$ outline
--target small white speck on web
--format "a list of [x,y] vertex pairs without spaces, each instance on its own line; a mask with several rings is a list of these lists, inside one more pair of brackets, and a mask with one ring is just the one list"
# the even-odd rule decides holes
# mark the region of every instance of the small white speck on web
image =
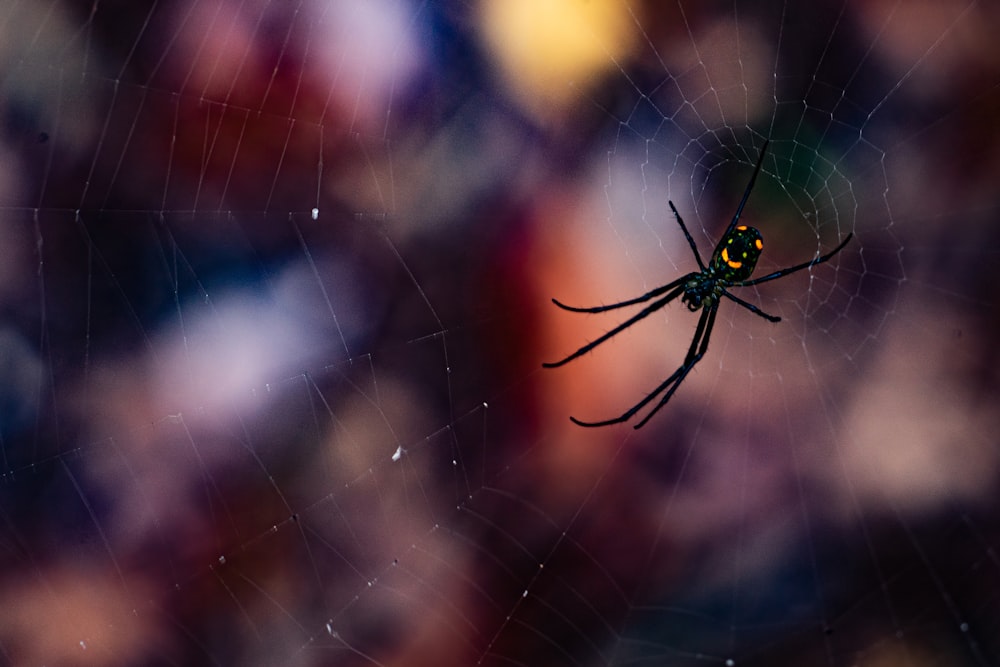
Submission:
[[406,450],[400,445],[396,449],[391,458],[392,462],[398,462]]
[[319,215],[319,209],[317,208],[312,208],[311,212],[311,216],[313,220],[317,220]]

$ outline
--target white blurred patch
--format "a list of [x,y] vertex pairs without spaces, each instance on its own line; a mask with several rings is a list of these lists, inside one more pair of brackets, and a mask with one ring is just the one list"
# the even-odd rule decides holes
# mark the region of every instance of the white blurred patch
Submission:
[[210,410],[233,406],[249,395],[250,389],[303,372],[302,362],[321,344],[303,325],[275,302],[247,290],[214,297],[210,306],[198,308],[194,317],[187,313],[184,326],[173,326],[165,335],[157,385],[161,387],[163,402],[168,405],[194,405]]
[[204,522],[213,520],[203,509],[205,494],[217,472],[244,458],[247,451],[226,434],[274,409],[274,399],[282,393],[268,389],[302,381],[306,374],[321,375],[326,364],[347,358],[345,348],[365,333],[369,302],[362,299],[363,285],[349,261],[318,257],[315,268],[303,259],[264,283],[211,291],[211,299],[192,296],[158,333],[151,333],[152,353],[95,360],[74,401],[96,444],[86,459],[86,479],[116,498],[104,526],[110,540],[120,548],[149,539],[149,535],[176,535],[176,558],[204,558],[202,550],[216,547],[204,540]]
[[314,38],[310,48],[318,53],[331,80],[331,92],[334,102],[345,112],[353,113],[352,126],[358,123],[372,127],[385,122],[386,109],[392,95],[399,90],[422,68],[424,57],[412,31],[415,8],[407,2],[384,0],[367,0],[360,2],[313,0],[316,14],[321,17],[312,34]]
[[269,383],[281,382],[315,370],[321,360],[347,359],[351,347],[364,332],[367,315],[360,291],[363,286],[347,263],[318,258],[315,267],[304,261],[292,265],[271,281],[272,291],[257,285],[225,292],[214,292],[210,302],[194,301],[184,306],[175,323],[158,338],[156,383],[164,410],[190,409],[193,405],[206,410],[240,408]]

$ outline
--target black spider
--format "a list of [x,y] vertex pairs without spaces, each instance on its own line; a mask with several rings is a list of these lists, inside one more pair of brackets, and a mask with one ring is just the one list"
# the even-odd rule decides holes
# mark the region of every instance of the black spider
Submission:
[[827,261],[845,247],[852,237],[852,232],[831,252],[804,263],[780,270],[760,278],[749,279],[754,270],[763,247],[761,233],[755,228],[737,224],[760,170],[769,142],[765,141],[752,175],[733,218],[714,251],[708,267],[702,260],[694,241],[672,201],[668,202],[692,250],[701,271],[690,273],[636,298],[614,304],[589,308],[569,307],[553,299],[558,307],[572,312],[597,313],[645,302],[662,294],[666,294],[620,325],[558,362],[542,364],[547,368],[558,367],[580,356],[666,305],[679,296],[691,311],[702,310],[696,330],[683,364],[670,376],[638,403],[618,417],[598,422],[585,422],[570,416],[574,423],[589,428],[625,422],[662,392],[667,391],[660,401],[634,428],[640,428],[667,403],[683,380],[706,352],[721,298],[725,297],[773,323],[780,321],[780,317],[767,314],[755,306],[730,293],[727,288],[757,285]]

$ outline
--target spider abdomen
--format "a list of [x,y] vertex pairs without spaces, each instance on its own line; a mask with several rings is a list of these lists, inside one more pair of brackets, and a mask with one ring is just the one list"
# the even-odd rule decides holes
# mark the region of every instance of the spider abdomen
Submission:
[[763,247],[762,234],[755,228],[744,225],[740,225],[735,227],[721,239],[713,254],[709,268],[714,274],[716,278],[726,283],[740,282],[749,279],[755,268]]

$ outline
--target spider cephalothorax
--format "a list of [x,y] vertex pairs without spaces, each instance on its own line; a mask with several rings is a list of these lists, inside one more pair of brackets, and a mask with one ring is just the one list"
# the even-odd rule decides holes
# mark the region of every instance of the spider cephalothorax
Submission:
[[582,426],[595,427],[627,421],[657,396],[666,391],[662,399],[634,428],[640,428],[667,403],[685,377],[706,352],[720,301],[724,296],[770,322],[778,322],[781,318],[766,313],[729,292],[727,288],[760,284],[827,261],[843,249],[853,236],[850,232],[834,250],[807,262],[777,271],[760,278],[750,279],[763,248],[762,236],[758,230],[738,222],[762,165],[770,141],[765,141],[752,175],[733,218],[714,251],[708,266],[704,263],[691,235],[672,201],[668,202],[701,270],[690,273],[636,298],[605,306],[582,308],[567,306],[554,299],[555,305],[572,312],[597,313],[645,302],[665,294],[630,319],[558,362],[542,364],[548,368],[558,367],[582,355],[652,313],[662,308],[679,296],[691,311],[703,310],[683,365],[637,404],[618,417],[598,422],[584,422],[573,417],[569,419]]
[[716,301],[723,295],[725,286],[747,279],[752,274],[763,247],[762,237],[759,231],[751,227],[741,225],[732,229],[719,243],[707,268],[693,277],[685,283],[682,301],[693,312],[710,302]]

